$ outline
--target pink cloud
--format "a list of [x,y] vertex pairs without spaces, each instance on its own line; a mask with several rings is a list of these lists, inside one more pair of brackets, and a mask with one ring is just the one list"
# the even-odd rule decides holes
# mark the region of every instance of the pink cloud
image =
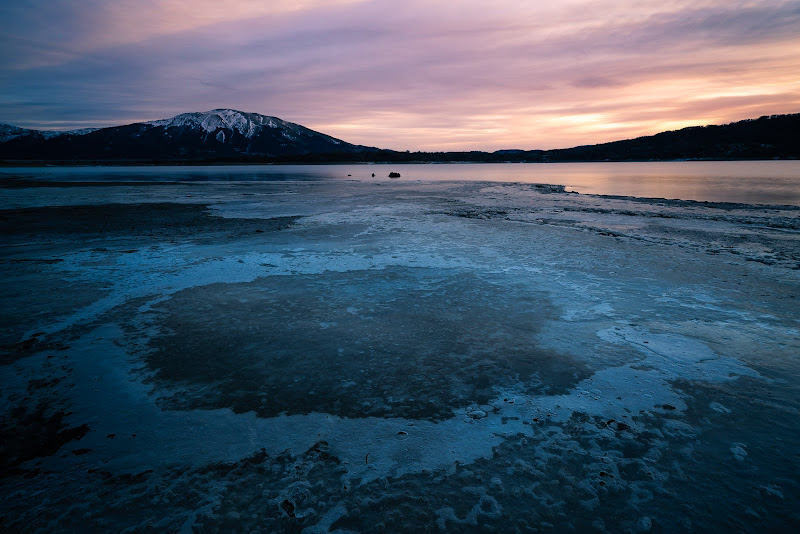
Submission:
[[[55,21],[33,15],[23,7],[0,14],[18,18],[22,25],[15,35],[0,36],[2,71],[0,79],[0,121],[23,125],[96,121],[100,124],[164,117],[184,111],[228,107],[275,115],[354,142],[392,148],[437,150],[562,147],[654,133],[667,127],[737,120],[760,114],[798,112],[800,51],[800,3],[755,1],[741,7],[718,1],[625,3],[569,1],[546,7],[516,2],[397,2],[373,1],[274,5],[265,13],[258,2],[235,3],[221,16],[216,3],[206,2],[184,21],[178,2],[153,1],[139,5],[140,16],[158,21],[114,38],[112,30],[125,20],[127,3],[94,2],[95,12],[68,2],[53,2],[64,26],[55,36],[45,31]],[[102,18],[107,29],[92,30]]]

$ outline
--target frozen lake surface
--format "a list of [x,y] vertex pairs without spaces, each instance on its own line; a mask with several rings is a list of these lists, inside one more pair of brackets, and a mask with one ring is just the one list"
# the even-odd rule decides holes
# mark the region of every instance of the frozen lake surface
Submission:
[[0,267],[2,486],[0,522],[8,531],[211,532],[590,532],[789,531],[800,522],[800,305],[800,211],[798,207],[624,198],[571,193],[556,185],[418,179],[402,165],[402,180],[352,175],[351,179],[81,183],[93,177],[68,168],[66,183],[50,177],[7,184],[0,191],[3,246]]
[[399,172],[403,181],[490,181],[495,182],[544,183],[565,186],[566,190],[589,194],[613,195],[720,202],[800,205],[800,161],[688,161],[682,162],[563,163],[551,164],[404,164],[275,165],[231,166],[68,167],[0,168],[0,180],[15,177],[29,180],[74,181],[304,181],[328,180],[384,181],[390,172]]

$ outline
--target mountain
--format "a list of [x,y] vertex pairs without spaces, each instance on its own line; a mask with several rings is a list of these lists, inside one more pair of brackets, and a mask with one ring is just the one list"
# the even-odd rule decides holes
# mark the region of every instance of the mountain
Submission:
[[109,128],[51,132],[28,130],[8,125],[0,125],[0,159],[12,160],[109,161],[123,160],[172,162],[296,162],[319,163],[343,161],[382,162],[549,162],[707,160],[800,159],[800,114],[773,115],[723,125],[699,126],[621,141],[553,150],[528,150],[512,149],[493,152],[402,152],[355,145],[277,118],[227,109],[216,109],[208,112],[180,114],[172,118]]
[[405,152],[381,151],[360,155],[362,161],[411,162],[556,162],[722,160],[800,159],[800,114],[764,116],[723,125],[697,126],[631,139],[599,144],[552,150],[534,150],[508,149],[491,152]]
[[621,141],[556,150],[550,150],[543,153],[543,161],[575,162],[586,161],[634,161],[700,159],[723,160],[758,159],[784,159],[800,157],[800,114],[766,116],[722,125],[699,126]]
[[206,112],[186,113],[167,119],[99,129],[47,132],[24,129],[8,125],[0,125],[0,158],[11,159],[75,160],[194,160],[227,159],[241,157],[280,157],[332,153],[354,153],[378,149],[348,143],[279,118],[227,109],[216,109]]

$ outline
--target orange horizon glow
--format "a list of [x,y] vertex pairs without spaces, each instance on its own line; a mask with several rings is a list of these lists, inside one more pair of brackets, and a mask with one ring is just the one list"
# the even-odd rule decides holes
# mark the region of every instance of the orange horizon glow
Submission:
[[0,38],[0,122],[29,128],[62,129],[115,125],[169,117],[183,112],[227,108],[276,116],[353,143],[403,150],[553,149],[631,138],[694,125],[722,124],[765,115],[800,112],[800,1],[749,1],[735,5],[717,0],[641,2],[566,0],[542,6],[505,0],[477,2],[473,0],[393,3],[386,0],[193,2],[158,0],[76,3],[65,0],[39,1],[0,6],[6,28]]

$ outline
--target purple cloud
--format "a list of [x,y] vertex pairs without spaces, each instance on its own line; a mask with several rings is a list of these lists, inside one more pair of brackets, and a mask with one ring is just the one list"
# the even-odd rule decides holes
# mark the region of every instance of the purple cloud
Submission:
[[[0,9],[16,30],[0,37],[0,121],[31,127],[64,127],[114,124],[170,116],[184,111],[229,107],[279,116],[354,142],[401,149],[444,149],[553,148],[656,132],[665,127],[729,121],[765,113],[797,112],[800,84],[796,80],[800,19],[800,2],[751,2],[741,8],[725,2],[687,2],[669,10],[657,2],[628,5],[575,2],[547,9],[501,1],[491,6],[478,2],[400,3],[376,0],[266,14],[194,26],[172,32],[159,26],[115,42],[105,33],[92,30],[94,24],[117,24],[106,2],[92,2],[97,11],[69,2],[50,2],[55,15],[36,16],[29,5],[17,1]],[[61,16],[62,29],[54,34],[47,31]],[[244,2],[241,12],[256,9]]]

